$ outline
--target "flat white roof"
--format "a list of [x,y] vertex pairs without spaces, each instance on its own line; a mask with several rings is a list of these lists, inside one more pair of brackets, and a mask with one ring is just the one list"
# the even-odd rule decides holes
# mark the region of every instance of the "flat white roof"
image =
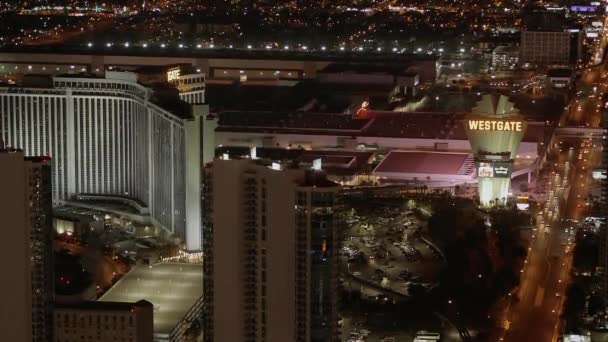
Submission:
[[152,303],[154,307],[153,317],[154,321],[154,334],[170,334],[177,325],[203,295],[203,268],[202,264],[161,263],[153,265],[138,265],[128,273],[100,298],[99,301],[123,302],[136,302],[143,299]]

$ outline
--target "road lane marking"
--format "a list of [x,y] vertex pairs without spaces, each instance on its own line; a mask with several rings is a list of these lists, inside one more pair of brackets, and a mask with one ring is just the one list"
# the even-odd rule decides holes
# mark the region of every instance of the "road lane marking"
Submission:
[[545,289],[539,286],[537,290],[536,295],[534,301],[534,306],[537,307],[542,305],[542,303],[544,296]]

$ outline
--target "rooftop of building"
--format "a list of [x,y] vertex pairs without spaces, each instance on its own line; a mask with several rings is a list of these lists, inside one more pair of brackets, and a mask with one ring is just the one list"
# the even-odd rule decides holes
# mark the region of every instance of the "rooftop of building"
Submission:
[[[358,156],[353,153],[337,151],[331,151],[332,153],[324,153],[329,151],[306,151],[297,159],[302,163],[307,165],[315,163],[313,162],[319,159],[322,163],[322,165],[343,168],[347,168],[357,162]],[[361,158],[363,162],[366,157],[370,157],[372,153],[363,152],[358,154],[366,156]]]
[[426,152],[393,150],[377,165],[373,172],[378,173],[422,174],[435,175],[459,175],[468,176],[473,174],[475,170],[475,164],[472,155],[464,153]]
[[[24,151],[23,150],[5,146],[2,140],[0,138],[0,154],[13,154],[17,153],[23,155]],[[24,155],[23,160],[35,163],[45,163],[50,161],[52,157],[46,156],[25,156]]]
[[206,98],[212,112],[231,111],[268,111],[277,112],[304,111],[324,113],[339,113],[344,112],[355,103],[359,104],[363,100],[368,100],[376,108],[386,108],[387,95],[392,88],[392,83],[390,86],[378,85],[342,84],[336,85],[307,80],[292,86],[254,85],[236,83],[228,85],[224,84],[206,84]]
[[135,214],[141,208],[145,208],[149,207],[145,203],[138,199],[127,195],[101,194],[89,193],[79,193],[74,195],[70,200],[72,201],[104,206],[127,211],[133,211]]
[[342,131],[347,130],[357,131],[362,129],[370,120],[356,120],[351,118],[351,116],[339,113],[322,113],[300,112],[296,111],[290,112],[254,111],[226,111],[219,114],[219,129],[226,127],[241,127],[244,129],[253,129],[266,128],[271,129],[322,130],[327,131],[338,130]]
[[103,217],[104,213],[103,212],[92,209],[77,207],[68,204],[53,208],[53,217],[64,220],[74,222],[89,222],[95,220],[95,216],[99,216]]
[[176,63],[178,64],[162,65],[151,65],[139,66],[133,71],[138,75],[142,74],[146,75],[147,74],[163,74],[166,78],[166,72],[170,70],[170,69],[179,68],[181,77],[182,76],[196,73],[197,68],[187,63]]
[[321,74],[326,73],[340,73],[363,74],[381,74],[405,76],[413,77],[417,75],[417,73],[407,71],[407,65],[381,64],[346,63],[332,63],[320,71]]
[[[42,89],[54,89],[53,79],[58,78],[112,80],[132,82],[141,86],[146,87],[137,82],[136,74],[129,72],[114,71],[107,71],[105,77],[92,73],[84,72],[56,75],[55,76],[47,75],[32,74],[24,76],[19,85],[0,83],[0,87],[16,90],[29,88]],[[192,117],[191,109],[189,104],[180,99],[178,90],[168,84],[164,86],[156,84],[153,90],[150,100],[161,108],[182,119],[186,119]],[[106,89],[91,88],[91,92],[101,92],[106,91]],[[89,92],[88,88],[82,88],[78,90]]]
[[547,76],[550,77],[572,77],[574,73],[572,69],[566,68],[555,68],[553,69],[549,69],[547,72]]
[[300,187],[328,188],[332,188],[341,186],[339,184],[328,179],[325,170],[306,170],[303,178],[296,181],[297,185]]
[[85,310],[98,311],[127,311],[132,310],[136,308],[145,308],[149,307],[152,308],[153,304],[148,301],[144,300],[140,300],[136,302],[121,302],[99,301],[87,301],[72,303],[59,303],[55,304],[55,308],[60,309]]
[[390,51],[360,53],[359,51],[327,51],[317,52],[294,49],[286,50],[244,49],[227,48],[201,49],[195,46],[181,47],[176,44],[172,44],[162,49],[153,49],[142,46],[134,45],[127,47],[123,45],[115,45],[109,50],[102,43],[92,47],[88,47],[80,45],[73,45],[65,44],[41,45],[31,45],[1,46],[0,52],[5,53],[50,54],[55,55],[59,54],[72,55],[128,57],[154,58],[163,57],[236,59],[259,60],[300,61],[334,61],[338,62],[349,61],[354,61],[370,63],[408,63],[412,61],[435,61],[441,58],[437,55],[406,53],[396,54]]
[[[278,134],[335,135],[430,139],[451,140],[468,140],[464,127],[464,119],[465,113],[439,113],[417,112],[404,113],[396,112],[372,112],[373,117],[366,119],[358,119],[346,114],[337,114],[294,112],[285,113],[267,112],[225,112],[220,114],[218,132],[254,132]],[[545,122],[529,121],[527,129],[522,141],[527,142],[537,142],[545,140],[547,127]]]
[[161,263],[153,265],[138,265],[128,273],[100,298],[99,301],[106,302],[137,302],[141,300],[149,301],[154,307],[154,334],[170,334],[182,319],[201,298],[203,294],[203,268],[202,264]]
[[[350,175],[364,171],[375,153],[372,151],[356,151],[334,150],[307,150],[300,148],[292,148],[290,149],[269,147],[256,147],[256,157],[273,161],[284,161],[291,162],[294,167],[311,167],[316,159],[321,159],[322,169],[331,175]],[[250,155],[251,151],[250,147],[232,146],[224,146],[216,149],[216,156],[219,157],[226,153],[231,157],[246,157]]]
[[510,46],[500,45],[502,46],[497,46],[493,51],[493,53],[519,53],[519,47],[515,46]]
[[[98,74],[89,72],[76,72],[72,73],[65,73],[54,75],[45,75],[48,77],[52,79],[53,78],[71,78],[76,79],[80,78],[99,79],[105,79],[107,78],[102,75]],[[24,76],[27,77],[28,75]]]

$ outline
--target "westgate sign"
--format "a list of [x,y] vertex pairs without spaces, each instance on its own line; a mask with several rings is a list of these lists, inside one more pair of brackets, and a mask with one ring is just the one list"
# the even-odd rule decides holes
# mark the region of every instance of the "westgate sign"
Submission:
[[167,81],[169,82],[179,79],[181,72],[180,68],[178,67],[174,67],[176,68],[172,68],[167,71]]
[[521,121],[514,121],[492,120],[468,120],[468,127],[470,130],[489,131],[514,131],[519,132],[523,129]]

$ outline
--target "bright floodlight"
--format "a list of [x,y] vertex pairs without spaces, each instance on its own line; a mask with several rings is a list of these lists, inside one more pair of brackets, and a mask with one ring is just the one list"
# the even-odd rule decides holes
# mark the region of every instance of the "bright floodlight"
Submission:
[[124,45],[125,47],[129,47],[131,45],[127,42],[125,42]]
[[149,47],[148,46],[147,42],[146,44],[145,42],[142,46],[145,48]]
[[88,47],[92,47],[93,45],[90,41],[87,45]]
[[325,45],[324,47],[323,45],[321,48],[322,51],[325,51],[326,49]]

